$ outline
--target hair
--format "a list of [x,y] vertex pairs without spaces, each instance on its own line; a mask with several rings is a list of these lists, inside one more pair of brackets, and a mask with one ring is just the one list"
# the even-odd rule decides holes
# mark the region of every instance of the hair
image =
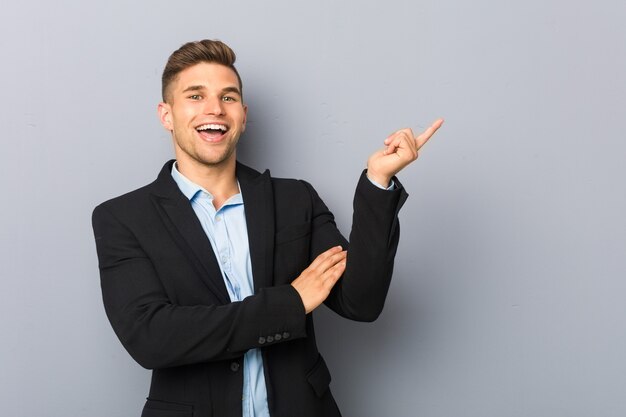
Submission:
[[179,73],[192,66],[204,62],[221,64],[233,70],[236,74],[241,92],[243,93],[242,82],[240,75],[234,65],[236,58],[234,51],[226,44],[218,40],[209,40],[208,39],[186,43],[170,55],[162,74],[162,100],[167,103],[170,85],[177,79]]

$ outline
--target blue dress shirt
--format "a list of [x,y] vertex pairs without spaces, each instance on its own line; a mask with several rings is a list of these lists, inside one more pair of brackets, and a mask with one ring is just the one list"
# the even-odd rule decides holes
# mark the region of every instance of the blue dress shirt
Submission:
[[[183,176],[177,169],[174,162],[171,174],[181,191],[189,200],[210,242],[218,263],[231,301],[236,302],[254,294],[254,288],[244,207],[244,202],[240,192],[228,199],[220,209],[216,210],[213,204],[213,196],[203,188]],[[251,349],[244,355],[243,374],[244,378],[242,400],[243,417],[270,417],[267,400],[267,391],[265,381],[261,351],[257,349]]]

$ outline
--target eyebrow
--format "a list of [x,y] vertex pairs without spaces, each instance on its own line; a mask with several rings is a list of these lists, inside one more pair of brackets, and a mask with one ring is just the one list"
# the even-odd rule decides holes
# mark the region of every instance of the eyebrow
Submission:
[[193,85],[184,89],[183,92],[184,93],[191,91],[199,91],[204,89],[205,87],[201,85]]
[[[203,85],[191,85],[183,90],[183,94],[191,91],[201,91],[206,89],[207,88]],[[226,87],[221,90],[222,93],[235,93],[241,96],[241,92],[240,92],[239,88],[238,88],[234,86],[228,86],[230,87]]]
[[235,93],[239,95],[240,96],[242,95],[241,92],[238,87],[232,86],[231,87],[227,87],[222,90],[223,93]]

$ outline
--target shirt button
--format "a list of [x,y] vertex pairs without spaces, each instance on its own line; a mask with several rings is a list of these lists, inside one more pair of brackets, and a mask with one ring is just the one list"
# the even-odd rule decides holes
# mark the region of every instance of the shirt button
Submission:
[[228,261],[228,257],[226,255],[222,255],[221,258],[222,263],[226,263]]
[[216,218],[216,222],[220,222],[221,220],[221,216],[217,216]]
[[237,362],[232,362],[230,365],[230,370],[233,372],[237,372],[239,370],[240,366],[241,365]]

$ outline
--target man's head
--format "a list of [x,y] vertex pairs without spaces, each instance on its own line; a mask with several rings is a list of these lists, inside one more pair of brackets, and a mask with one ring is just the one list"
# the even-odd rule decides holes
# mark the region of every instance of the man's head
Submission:
[[158,107],[159,118],[162,124],[172,135],[178,167],[184,175],[193,176],[192,171],[234,169],[236,157],[236,148],[240,135],[245,131],[247,107],[243,102],[240,77],[233,65],[235,60],[235,53],[221,41],[204,40],[185,44],[171,55],[163,73],[163,100]]
[[226,44],[218,40],[203,40],[185,43],[177,50],[172,53],[168,59],[162,75],[162,98],[164,102],[171,102],[170,89],[173,82],[175,82],[180,72],[190,67],[202,62],[219,64],[229,68],[236,74],[239,84],[239,88],[242,93],[242,80],[234,64],[236,60],[236,56],[233,50]]

